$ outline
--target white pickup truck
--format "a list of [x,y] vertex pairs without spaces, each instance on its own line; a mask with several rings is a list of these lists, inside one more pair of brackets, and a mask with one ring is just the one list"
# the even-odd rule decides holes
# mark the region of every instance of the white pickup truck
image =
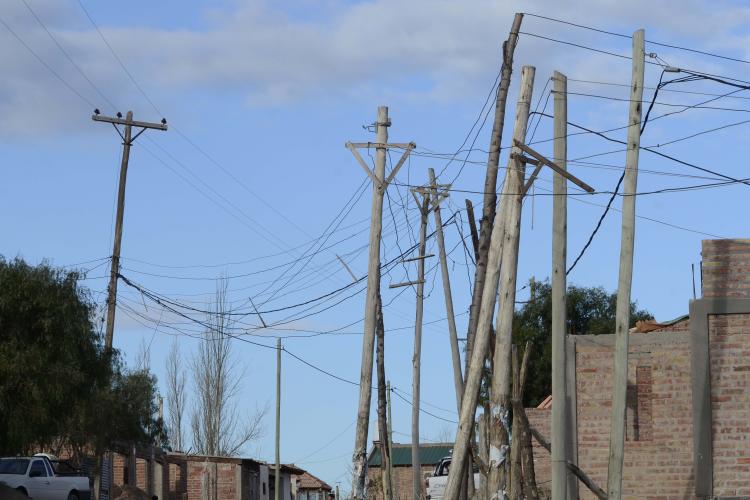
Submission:
[[34,500],[89,500],[90,494],[89,479],[65,463],[50,459],[48,456],[40,455],[31,457],[16,457],[0,458],[0,482],[19,491]]
[[[432,475],[426,478],[426,500],[442,500],[446,486],[451,463],[451,457],[449,456],[440,460],[440,461],[436,466]],[[473,475],[474,479],[475,488],[479,489],[480,481],[480,474],[475,471]]]

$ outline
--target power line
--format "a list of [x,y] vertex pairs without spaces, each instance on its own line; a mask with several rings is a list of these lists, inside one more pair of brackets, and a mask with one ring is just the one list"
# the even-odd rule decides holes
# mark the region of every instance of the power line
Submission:
[[77,71],[89,84],[98,94],[98,95],[110,105],[112,109],[116,111],[118,109],[114,104],[87,75],[73,59],[67,51],[48,28],[26,0],[21,0],[28,10],[50,38],[71,64]]
[[[644,40],[649,44],[686,51],[703,55],[746,64],[750,64],[750,61],[743,59],[733,57],[709,52],[682,46],[647,40]],[[585,25],[575,23],[559,19],[541,15],[529,13],[524,13],[524,15],[568,25],[617,37],[630,39],[631,36]]]
[[[596,48],[581,44],[562,40],[534,33],[519,31],[519,34],[529,36],[546,40],[587,50],[624,59],[631,60],[631,56],[628,56],[605,50]],[[645,61],[646,64],[658,66],[663,66],[663,65],[650,61]]]
[[92,108],[96,107],[92,102],[69,83],[57,72],[35,51],[14,31],[2,17],[0,17],[0,22],[23,47],[36,58],[38,62],[42,65],[60,81],[63,85],[80,99]]

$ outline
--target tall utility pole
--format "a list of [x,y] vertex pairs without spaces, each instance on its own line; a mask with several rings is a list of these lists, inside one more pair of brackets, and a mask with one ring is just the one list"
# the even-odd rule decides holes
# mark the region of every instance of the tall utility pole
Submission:
[[461,400],[463,393],[463,382],[460,355],[452,296],[449,272],[445,247],[442,219],[439,204],[447,196],[447,190],[440,191],[436,181],[435,173],[433,168],[428,169],[432,202],[432,206],[435,224],[436,237],[439,253],[445,301],[454,376],[454,383],[456,398],[457,408],[460,412]]
[[625,173],[623,193],[621,247],[617,300],[616,305],[616,323],[613,380],[613,393],[608,472],[608,497],[613,500],[620,500],[622,492],[622,473],[624,453],[629,331],[635,224],[635,194],[637,186],[637,177],[640,141],[645,59],[645,31],[641,29],[633,33],[632,76]]
[[[113,339],[116,305],[117,283],[120,265],[120,257],[124,209],[126,179],[131,145],[147,129],[167,130],[166,120],[162,119],[161,123],[155,123],[134,121],[132,111],[128,111],[124,120],[119,112],[116,117],[102,116],[97,108],[92,117],[94,121],[113,124],[123,141],[123,148],[119,180],[116,220],[113,251],[111,262],[110,279],[108,287],[106,332],[105,333],[105,352],[111,352]],[[132,133],[132,127],[141,128],[133,137]],[[124,126],[124,131],[120,131],[118,125]]]
[[[464,467],[468,460],[470,440],[474,424],[474,419],[488,346],[492,319],[500,275],[500,266],[503,255],[506,226],[509,218],[507,206],[512,195],[519,195],[523,186],[521,176],[521,186],[517,185],[519,169],[523,168],[515,156],[511,156],[510,167],[506,172],[506,179],[499,205],[503,217],[495,217],[487,259],[487,275],[484,284],[477,325],[475,341],[468,370],[465,376],[464,391],[452,459],[452,463],[444,496],[448,500],[457,500],[465,474]],[[535,70],[532,66],[522,68],[521,85],[517,107],[514,137],[523,141],[527,125]],[[490,440],[490,467],[498,469],[503,466],[508,448],[500,449]],[[506,426],[497,423],[502,415],[493,413],[489,423],[491,427],[501,426],[503,432]],[[490,481],[490,496],[496,494]],[[508,298],[503,296],[503,304]]]
[[[565,344],[567,318],[566,299],[567,235],[567,179],[555,171],[553,179],[553,210],[551,294],[552,308],[551,324],[552,344],[552,418],[551,438],[552,442],[551,460],[552,478],[551,491],[553,500],[565,500],[568,496],[568,479],[569,475],[566,462],[570,454],[567,448],[569,441],[568,400],[567,391],[576,389],[566,387],[566,371]],[[567,153],[567,76],[555,71],[553,75],[554,103],[554,163],[566,169]],[[573,484],[577,486],[574,476]]]
[[487,261],[492,229],[496,211],[497,198],[496,194],[498,169],[504,123],[507,98],[513,66],[513,56],[518,40],[518,35],[523,17],[523,13],[516,13],[512,25],[508,38],[503,44],[503,60],[501,68],[501,78],[496,98],[494,118],[486,172],[482,216],[480,223],[479,239],[472,301],[470,306],[469,323],[467,334],[467,351],[465,372],[468,373],[471,362],[480,304],[481,303],[487,269]]
[[[377,299],[380,289],[380,252],[382,225],[382,214],[384,194],[388,186],[408,157],[415,144],[388,144],[388,128],[391,124],[386,106],[379,106],[376,123],[376,143],[347,143],[346,146],[373,182],[373,192],[369,246],[367,290],[365,307],[364,330],[361,360],[360,387],[354,450],[352,458],[352,485],[351,494],[354,499],[363,500],[365,495],[366,477],[366,453],[372,386],[373,354],[376,326],[376,309]],[[385,174],[386,152],[389,147],[404,149],[404,153],[387,178]],[[375,167],[373,172],[360,155],[357,148],[369,148],[376,147]]]
[[[422,489],[421,466],[419,452],[420,442],[419,433],[420,399],[421,351],[422,338],[425,260],[427,223],[430,209],[430,196],[429,191],[419,189],[411,191],[417,201],[421,216],[420,219],[419,254],[416,259],[418,264],[418,277],[416,283],[416,315],[415,324],[414,347],[412,362],[413,368],[412,391],[412,424],[411,428],[412,444],[411,450],[412,464],[413,499],[418,500],[422,498]],[[415,193],[420,192],[423,196],[421,203]],[[395,287],[413,283],[410,282],[391,286]]]
[[[497,220],[493,232],[493,241],[496,233],[502,238],[502,245],[500,265],[489,268],[482,301],[478,334],[481,328],[489,330],[492,317],[492,307],[498,297],[493,368],[490,390],[490,461],[489,490],[491,496],[497,495],[499,499],[508,482],[505,472],[509,457],[508,449],[510,432],[509,418],[511,403],[511,363],[512,325],[515,302],[520,227],[525,173],[525,164],[517,159],[518,151],[514,146],[506,175],[502,205],[502,230],[497,229]],[[525,66],[522,70],[520,95],[517,107],[513,138],[515,142],[525,142],[535,71],[535,67]]]
[[[479,312],[487,269],[488,254],[493,224],[495,218],[497,199],[496,195],[498,170],[505,116],[507,98],[513,66],[513,58],[523,17],[523,13],[516,13],[507,40],[503,43],[502,54],[501,77],[496,97],[494,121],[491,134],[484,189],[484,195],[476,262],[474,284],[469,314],[466,348],[465,373],[468,374],[472,360]],[[462,489],[461,500],[465,500],[474,487],[471,459],[469,459],[463,467],[463,474],[465,478],[465,484]],[[481,346],[482,350],[486,352],[486,348]],[[484,365],[484,358],[480,361]]]
[[280,465],[280,425],[281,405],[280,401],[281,395],[281,353],[282,351],[281,338],[277,338],[277,363],[276,386],[276,412],[275,447],[275,476],[274,480],[275,492],[275,500],[280,500],[280,491],[281,485],[280,480],[281,476]]

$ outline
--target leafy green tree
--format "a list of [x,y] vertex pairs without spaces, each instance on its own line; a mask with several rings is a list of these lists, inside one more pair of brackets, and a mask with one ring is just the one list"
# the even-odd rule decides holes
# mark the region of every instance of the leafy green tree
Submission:
[[[541,282],[533,279],[529,281],[530,295],[529,301],[523,304],[514,314],[513,337],[516,344],[522,347],[528,340],[532,342],[533,350],[529,363],[525,396],[525,404],[530,405],[538,404],[551,393],[551,287],[548,281]],[[608,293],[603,287],[585,287],[569,286],[567,296],[567,333],[579,335],[613,334],[615,329],[616,293]],[[654,318],[648,311],[637,308],[636,303],[631,303],[630,314],[631,328],[637,321]]]
[[128,372],[122,367],[117,351],[108,356],[103,349],[101,338],[93,323],[95,305],[87,291],[79,286],[80,273],[52,268],[46,263],[31,267],[19,258],[8,262],[0,256],[0,454],[29,453],[41,448],[55,448],[65,444],[99,450],[117,441],[148,443],[165,439],[159,422],[155,422],[156,380],[149,372]]

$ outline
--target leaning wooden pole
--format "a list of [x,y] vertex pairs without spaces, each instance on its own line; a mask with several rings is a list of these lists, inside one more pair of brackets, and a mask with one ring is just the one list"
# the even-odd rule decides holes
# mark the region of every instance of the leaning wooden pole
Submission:
[[480,225],[474,284],[469,314],[469,322],[466,348],[467,352],[465,372],[468,373],[471,361],[478,318],[479,308],[481,303],[487,269],[487,262],[492,230],[496,212],[497,200],[496,191],[502,135],[504,126],[507,97],[511,79],[514,52],[518,41],[518,35],[523,17],[523,13],[516,13],[512,25],[508,38],[503,45],[503,60],[501,68],[501,78],[496,97],[495,112],[488,157],[485,181],[482,217]]
[[430,207],[430,194],[423,194],[423,199],[420,208],[421,216],[420,220],[418,274],[416,289],[416,312],[415,325],[414,348],[412,362],[413,373],[412,386],[412,425],[411,429],[412,445],[411,451],[412,463],[412,477],[413,499],[418,500],[422,498],[422,482],[419,449],[420,445],[419,424],[420,413],[421,365],[421,354],[423,319],[424,284],[425,266],[426,237],[428,218]]
[[376,322],[376,354],[377,388],[378,393],[377,410],[378,427],[379,433],[378,437],[381,456],[381,477],[383,497],[384,500],[392,500],[393,496],[392,492],[391,461],[388,431],[389,427],[389,423],[387,417],[387,386],[385,374],[384,351],[384,322],[382,310],[382,301],[379,293],[377,299]]
[[623,189],[622,226],[619,275],[616,309],[616,320],[612,401],[612,410],[608,472],[608,495],[611,500],[619,500],[622,495],[622,475],[624,455],[629,332],[635,225],[635,209],[642,109],[645,57],[645,33],[642,29],[633,34],[632,76],[625,174]]
[[445,244],[440,207],[442,193],[440,193],[436,180],[435,172],[433,168],[429,168],[428,171],[432,199],[433,213],[435,225],[436,237],[439,253],[443,285],[444,296],[449,334],[457,409],[459,412],[463,393],[463,381],[460,354],[450,280],[450,276],[445,247]]
[[[504,195],[506,205],[503,212],[502,250],[499,266],[492,270],[498,274],[493,288],[485,287],[480,314],[480,321],[477,332],[490,327],[492,316],[491,308],[495,301],[497,290],[497,306],[495,343],[490,393],[491,430],[490,435],[490,496],[501,498],[507,484],[505,470],[510,430],[509,425],[509,416],[511,404],[511,361],[512,327],[515,305],[520,228],[525,172],[525,162],[519,160],[517,154],[521,152],[515,146],[511,151],[511,157],[506,175]],[[535,69],[530,66],[525,66],[522,71],[522,85],[517,110],[514,132],[514,143],[524,143],[529,116]],[[490,284],[489,278],[485,284]]]
[[[503,207],[514,204],[506,202],[514,195],[517,197],[523,186],[523,179],[518,180],[518,172],[525,168],[515,159],[511,159],[500,203],[503,216],[494,219],[488,256],[487,277],[484,284],[476,332],[475,345],[470,353],[471,357],[468,371],[465,377],[464,392],[450,471],[444,496],[448,500],[457,500],[464,474],[462,471],[468,460],[470,440],[474,424],[474,417],[478,400],[484,365],[489,345],[490,331],[500,276],[500,263],[503,256],[504,239],[506,239],[504,219],[508,219],[507,210]],[[531,67],[523,67],[521,75],[521,87],[517,109],[516,125],[513,136],[523,142],[527,125],[535,70]],[[498,468],[504,463],[503,452],[494,445],[490,432],[490,467]],[[495,415],[491,415],[490,426],[495,426]],[[490,488],[490,497],[496,493]]]

